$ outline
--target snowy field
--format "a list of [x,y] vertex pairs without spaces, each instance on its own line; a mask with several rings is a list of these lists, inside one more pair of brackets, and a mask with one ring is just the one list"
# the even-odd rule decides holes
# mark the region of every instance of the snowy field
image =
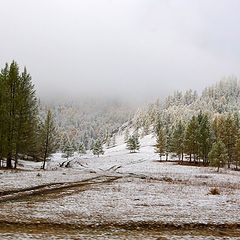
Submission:
[[[53,236],[60,239],[68,237],[86,239],[159,239],[182,239],[240,239],[240,172],[223,169],[218,174],[215,168],[205,167],[182,166],[174,162],[158,161],[159,157],[154,151],[153,145],[156,140],[150,135],[142,138],[140,152],[131,154],[126,150],[126,146],[119,140],[119,145],[106,151],[103,156],[98,157],[88,154],[80,157],[76,155],[60,166],[67,159],[62,159],[60,154],[55,154],[53,158],[49,163],[46,171],[38,170],[41,164],[32,164],[21,161],[22,170],[14,171],[0,170],[0,222],[3,226],[0,230],[0,239],[7,239],[48,238],[54,239]],[[30,226],[36,226],[40,228],[47,224],[53,228],[59,230],[46,232],[44,236],[42,232],[32,230]],[[82,230],[60,231],[57,226],[67,226],[81,229],[92,226],[88,232]],[[178,226],[193,228],[193,232],[189,236],[189,231],[181,232],[177,231]],[[209,225],[210,231],[203,231],[197,232],[194,226],[202,226]],[[15,223],[24,224],[25,232],[19,226],[20,231],[9,227]],[[161,227],[167,224],[175,230],[167,232],[164,228],[158,231],[156,226]],[[209,190],[216,187],[221,191],[219,195],[211,195]],[[235,226],[232,231],[224,229],[224,225]],[[223,231],[210,229],[222,225]],[[125,235],[129,227],[131,234]],[[136,231],[142,227],[143,231]],[[102,230],[107,227],[108,231]],[[68,161],[68,168],[65,167]]]

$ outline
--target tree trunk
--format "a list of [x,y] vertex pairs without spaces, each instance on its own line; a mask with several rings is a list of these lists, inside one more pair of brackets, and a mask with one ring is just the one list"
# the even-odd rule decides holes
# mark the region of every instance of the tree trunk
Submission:
[[44,156],[43,167],[42,167],[44,171],[45,169],[46,162],[47,154],[47,146],[44,153]]
[[46,160],[44,157],[43,165],[42,169],[45,170]]
[[44,157],[43,170],[45,170],[46,160],[48,152],[49,142],[49,132],[47,128],[46,142],[45,145]]
[[14,164],[14,169],[18,168],[17,167],[18,159],[18,151],[19,147],[17,146],[16,145],[16,150]]
[[8,154],[6,166],[8,168],[12,168],[12,160],[11,162],[12,158],[11,154]]
[[14,168],[15,170],[17,168],[18,158],[18,153],[15,154]]

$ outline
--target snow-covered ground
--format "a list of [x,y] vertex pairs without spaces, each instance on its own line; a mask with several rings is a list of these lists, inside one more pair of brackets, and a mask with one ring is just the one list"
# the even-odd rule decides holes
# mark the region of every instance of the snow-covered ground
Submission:
[[[164,224],[213,224],[240,224],[240,172],[224,169],[218,174],[215,168],[205,167],[182,166],[174,162],[159,162],[153,146],[155,142],[153,136],[149,135],[141,139],[141,148],[139,152],[131,154],[126,149],[126,145],[121,142],[114,148],[106,149],[105,154],[99,158],[90,154],[82,156],[75,156],[70,159],[69,168],[58,166],[67,159],[62,159],[60,154],[55,154],[53,158],[48,164],[48,171],[36,170],[39,165],[22,163],[28,171],[8,171],[0,170],[0,187],[1,191],[21,189],[49,183],[79,182],[83,180],[101,176],[118,177],[108,182],[98,182],[85,186],[71,188],[56,192],[28,197],[13,201],[0,202],[0,220],[14,222],[37,223],[45,222],[49,223],[76,224],[126,224],[144,222]],[[220,195],[210,195],[209,190],[216,186],[220,191]]]

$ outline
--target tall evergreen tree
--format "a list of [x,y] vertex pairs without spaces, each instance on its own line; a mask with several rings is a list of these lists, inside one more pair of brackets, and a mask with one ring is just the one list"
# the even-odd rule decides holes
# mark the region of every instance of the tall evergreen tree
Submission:
[[235,167],[237,171],[239,164],[240,166],[240,133],[238,133],[235,144],[234,154],[235,166]]
[[24,70],[20,76],[19,90],[16,96],[16,115],[17,113],[16,121],[16,125],[15,132],[16,130],[15,162],[15,169],[17,165],[18,155],[20,153],[29,155],[34,156],[36,151],[36,139],[38,119],[37,120],[38,111],[37,98],[36,100],[34,86],[31,82],[31,77],[27,71],[25,67]]
[[228,167],[229,169],[230,167],[231,162],[232,164],[233,158],[234,148],[238,131],[237,122],[236,118],[234,118],[234,116],[230,114],[226,115],[228,116],[221,116],[214,120],[214,123],[213,128],[214,126],[215,135],[217,139],[215,140],[221,140],[225,145],[227,149],[228,159],[228,163],[227,161]]
[[0,79],[0,167],[2,166],[2,162],[4,155],[4,147],[6,144],[5,139],[6,141],[5,136],[6,125],[5,118],[6,114],[5,109],[6,106],[5,101],[5,90],[6,92],[5,85],[5,81],[4,81],[6,77],[7,73],[4,72],[7,70],[8,70],[8,66],[6,65],[5,69],[1,70]]
[[33,143],[36,138],[37,120],[37,102],[34,87],[31,81],[31,78],[26,69],[26,67],[20,75],[17,63],[13,61],[10,65],[6,64],[4,69],[1,70],[0,79],[1,90],[0,97],[0,110],[1,108],[0,119],[1,124],[0,131],[0,140],[1,144],[0,151],[0,158],[6,157],[7,159],[6,167],[11,168],[12,166],[12,159],[15,158],[15,168],[17,165],[18,153],[30,155],[33,148]]
[[7,153],[7,166],[8,168],[12,168],[12,160],[16,147],[16,126],[17,122],[16,120],[17,116],[16,112],[17,98],[17,94],[19,90],[20,77],[19,76],[19,69],[17,63],[13,61],[10,66],[8,72],[5,83],[6,89],[5,87],[6,93],[6,126],[7,132],[6,130],[7,136],[6,135],[7,141],[7,147],[6,145]]
[[194,161],[195,163],[196,159],[199,145],[198,144],[198,139],[199,133],[198,135],[199,128],[199,124],[197,119],[194,115],[188,124],[185,133],[184,145],[185,151],[190,157],[190,161],[192,160],[192,156],[193,154]]
[[209,153],[209,158],[211,166],[217,167],[217,171],[219,172],[220,167],[224,167],[228,158],[227,150],[224,144],[221,140],[216,141],[218,142],[213,143],[211,151]]
[[171,126],[167,126],[165,129],[166,137],[166,162],[168,159],[169,153],[170,153],[172,148],[171,143],[172,145],[172,140],[173,128]]
[[225,121],[225,132],[226,134],[223,140],[224,143],[227,149],[228,157],[228,168],[230,168],[230,165],[233,161],[233,157],[234,149],[236,141],[237,133],[238,133],[237,128],[237,124],[236,119],[231,115],[229,113]]
[[171,146],[172,151],[176,153],[178,155],[179,159],[179,161],[182,160],[183,162],[184,150],[184,136],[185,130],[184,126],[180,120],[174,129],[172,137]]
[[199,152],[198,153],[200,158],[203,159],[203,163],[206,164],[208,163],[208,155],[210,151],[212,142],[212,136],[210,124],[208,116],[205,114],[200,113],[198,116],[199,128],[197,141],[198,141],[199,148]]
[[162,155],[163,157],[166,153],[166,134],[163,126],[161,121],[159,119],[155,128],[156,133],[156,137],[155,152],[159,154],[159,155],[161,161]]
[[51,110],[48,110],[46,118],[43,124],[42,125],[40,132],[41,146],[41,151],[43,159],[43,169],[45,169],[46,164],[46,160],[49,155],[55,152],[57,148],[57,133],[55,124],[54,119],[52,115]]

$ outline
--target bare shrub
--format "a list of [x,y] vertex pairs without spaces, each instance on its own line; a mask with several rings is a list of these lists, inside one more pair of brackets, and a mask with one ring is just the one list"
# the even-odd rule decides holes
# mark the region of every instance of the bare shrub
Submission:
[[214,195],[220,195],[220,190],[218,188],[214,187],[215,188],[211,188],[209,192],[209,194]]

